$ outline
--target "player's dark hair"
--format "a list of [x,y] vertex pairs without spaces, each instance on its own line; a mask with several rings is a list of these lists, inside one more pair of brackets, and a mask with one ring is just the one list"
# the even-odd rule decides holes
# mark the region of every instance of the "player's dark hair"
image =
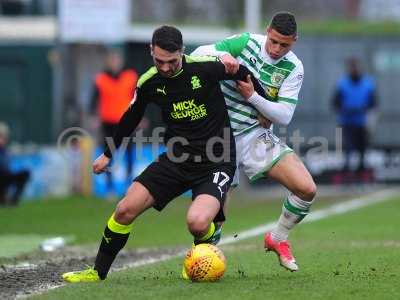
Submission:
[[182,35],[180,31],[176,28],[172,26],[169,26],[165,25],[158,28],[153,32],[152,41],[152,47],[157,46],[164,50],[166,50],[170,52],[174,52],[182,49],[183,45]]
[[297,34],[297,24],[294,15],[288,12],[277,12],[273,17],[269,26],[273,29],[277,31],[279,33],[286,36],[295,35]]

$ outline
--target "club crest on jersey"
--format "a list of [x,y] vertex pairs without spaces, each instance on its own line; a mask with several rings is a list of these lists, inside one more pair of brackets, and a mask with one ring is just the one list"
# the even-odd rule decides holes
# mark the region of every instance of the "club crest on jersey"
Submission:
[[196,76],[192,76],[191,81],[193,91],[195,89],[201,88],[201,84],[200,79]]
[[282,85],[283,82],[285,78],[285,75],[279,72],[276,72],[276,71],[272,73],[271,78],[271,82],[273,85],[278,86]]
[[267,85],[265,89],[265,91],[268,97],[272,98],[270,99],[275,99],[278,95],[279,89],[275,87],[269,86]]

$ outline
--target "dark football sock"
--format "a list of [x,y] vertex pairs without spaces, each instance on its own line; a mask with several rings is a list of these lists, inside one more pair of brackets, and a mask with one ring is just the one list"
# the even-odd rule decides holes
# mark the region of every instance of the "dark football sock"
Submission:
[[132,224],[126,225],[120,224],[116,222],[113,214],[109,220],[107,225],[104,231],[102,239],[95,262],[94,269],[98,271],[99,277],[103,280],[106,278],[112,264],[120,250],[124,247],[129,237],[130,232],[132,228]]

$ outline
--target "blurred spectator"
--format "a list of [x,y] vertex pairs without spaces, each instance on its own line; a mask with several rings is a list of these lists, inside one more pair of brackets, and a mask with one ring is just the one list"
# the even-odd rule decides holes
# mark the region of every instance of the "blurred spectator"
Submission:
[[[106,137],[112,137],[115,129],[121,117],[128,107],[133,97],[138,77],[137,72],[132,69],[128,69],[124,68],[124,61],[121,52],[113,48],[107,54],[105,64],[105,70],[96,75],[95,79],[93,92],[91,102],[91,112],[97,116],[100,122],[101,136],[102,143],[104,143]],[[132,175],[132,167],[133,163],[132,150],[132,141],[128,144],[127,151],[127,179],[130,180]],[[112,190],[112,177],[110,173],[107,173],[107,185],[110,193]]]
[[[17,205],[24,188],[29,178],[30,174],[29,170],[24,170],[17,172],[12,172],[9,166],[9,159],[7,151],[7,145],[9,137],[9,129],[7,125],[0,122],[0,205]],[[9,197],[7,197],[9,193]]]
[[363,177],[364,181],[370,180],[371,174],[366,172],[364,158],[365,152],[368,147],[368,113],[372,111],[376,106],[376,89],[372,78],[362,72],[359,62],[356,58],[351,58],[346,61],[347,73],[338,81],[334,95],[333,101],[333,105],[338,117],[338,123],[343,129],[343,136],[345,156],[345,160],[344,171],[350,171],[350,156],[352,151],[356,151],[360,154],[359,164],[356,168],[356,172]]

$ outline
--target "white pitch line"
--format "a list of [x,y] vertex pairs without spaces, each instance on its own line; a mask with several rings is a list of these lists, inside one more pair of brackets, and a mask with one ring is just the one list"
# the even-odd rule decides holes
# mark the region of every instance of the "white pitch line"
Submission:
[[[302,222],[302,224],[312,222],[329,217],[334,215],[343,214],[367,206],[386,201],[391,197],[399,194],[399,189],[386,189],[381,191],[371,194],[350,200],[322,209],[310,213]],[[245,231],[240,232],[240,233],[222,238],[219,245],[223,245],[230,244],[246,239],[261,235],[268,231],[272,230],[276,224],[275,222],[271,222]]]
[[[334,215],[338,215],[342,214],[375,204],[389,200],[393,196],[398,195],[400,191],[397,189],[385,189],[371,194],[353,199],[337,204],[331,206],[327,208],[321,209],[311,213],[301,223],[308,223],[320,220]],[[232,244],[247,239],[261,235],[274,228],[275,222],[264,224],[249,230],[242,231],[237,234],[222,238],[219,245],[223,245]],[[112,270],[113,272],[137,267],[166,261],[185,255],[186,251],[179,251],[178,253],[162,255],[158,257],[148,258],[137,261],[126,265],[120,268],[114,269]],[[47,288],[47,290],[61,287],[67,284],[63,284]],[[40,294],[46,291],[46,289],[41,289],[33,294]]]
[[[399,189],[385,189],[368,195],[353,199],[337,204],[331,206],[327,208],[321,209],[311,213],[301,223],[309,223],[335,215],[343,214],[352,211],[371,205],[389,200],[393,196],[399,194]],[[270,223],[264,224],[251,229],[240,232],[237,234],[228,236],[222,239],[218,245],[223,245],[232,244],[240,241],[261,235],[275,227],[275,221]],[[181,256],[185,255],[186,251],[180,251],[174,254],[161,255],[160,257],[143,259],[126,265],[124,267],[116,269],[114,271],[146,265],[166,261]]]
[[139,267],[140,266],[152,264],[169,260],[180,256],[184,256],[186,254],[187,250],[180,250],[179,252],[175,253],[162,255],[158,257],[152,257],[143,259],[130,263],[128,263],[123,266],[119,268],[115,268],[112,272],[124,270],[131,268]]

